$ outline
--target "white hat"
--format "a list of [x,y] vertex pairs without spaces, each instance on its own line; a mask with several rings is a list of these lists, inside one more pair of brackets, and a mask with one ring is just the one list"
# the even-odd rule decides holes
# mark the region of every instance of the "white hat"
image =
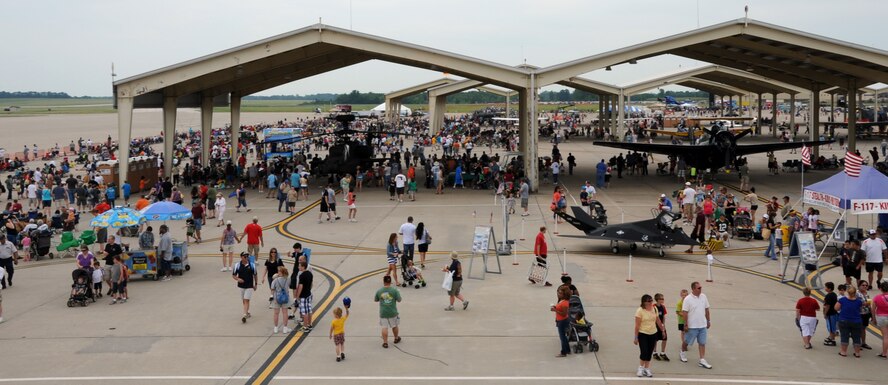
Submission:
[[232,221],[231,220],[227,220],[226,223],[227,225],[231,225],[232,223]]
[[686,182],[685,184],[686,186],[690,186],[692,184],[690,182]]
[[666,195],[664,194],[660,194],[660,198],[666,198]]
[[767,219],[769,218],[769,215],[768,214],[764,214],[763,213],[762,218]]
[[869,229],[869,234],[875,234],[877,233],[875,229]]

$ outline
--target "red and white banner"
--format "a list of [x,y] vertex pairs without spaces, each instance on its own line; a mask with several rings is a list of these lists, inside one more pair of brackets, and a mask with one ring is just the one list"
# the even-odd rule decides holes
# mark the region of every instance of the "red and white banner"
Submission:
[[804,146],[801,151],[802,163],[807,166],[811,166],[810,151],[810,147],[806,146]]
[[849,209],[852,214],[865,214],[888,213],[888,199],[856,199],[850,201],[850,205]]
[[844,159],[845,167],[844,171],[848,176],[853,177],[859,177],[860,175],[863,158],[859,156],[852,152],[847,152]]
[[838,212],[841,211],[840,203],[841,201],[840,197],[829,194],[808,190],[804,190],[803,202],[805,203],[829,208],[830,210]]

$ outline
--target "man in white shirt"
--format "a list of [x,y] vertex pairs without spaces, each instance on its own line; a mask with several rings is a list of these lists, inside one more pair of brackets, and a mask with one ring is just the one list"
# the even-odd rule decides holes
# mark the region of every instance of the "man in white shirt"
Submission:
[[560,182],[559,181],[560,166],[558,162],[552,162],[551,166],[552,172],[552,183],[556,185]]
[[39,208],[39,203],[37,197],[37,191],[38,187],[33,180],[27,187],[28,207],[35,207]]
[[592,200],[594,200],[596,192],[596,190],[589,181],[586,181],[585,188],[586,191],[588,195],[587,199],[591,201]]
[[398,202],[403,202],[403,198],[405,187],[407,180],[406,176],[400,172],[395,176],[395,182],[398,200]]
[[696,190],[692,187],[690,182],[686,182],[685,187],[683,191],[682,206],[685,223],[690,223],[694,216],[694,209]]
[[[866,270],[868,273],[868,281],[872,283],[881,281],[883,277],[884,258],[888,255],[888,248],[883,240],[877,237],[877,232],[873,229],[869,229],[869,238],[865,240],[861,243],[861,249],[866,253]],[[877,272],[877,276],[878,280],[873,281],[873,271]]]
[[6,274],[5,276],[0,276],[0,283],[2,283],[2,290],[12,286],[12,280],[14,273],[14,265],[17,265],[19,256],[16,247],[12,242],[8,241],[5,234],[0,234],[0,266],[5,270]]
[[687,362],[687,348],[696,341],[698,344],[700,359],[698,363],[699,366],[710,370],[712,367],[705,359],[705,348],[708,331],[711,325],[708,298],[702,292],[702,287],[700,283],[695,281],[691,285],[691,294],[684,298],[682,305],[682,315],[685,320],[684,328],[685,332],[685,337],[682,343],[680,358],[682,362]]
[[407,261],[410,260],[412,261],[414,256],[414,247],[416,239],[416,227],[413,223],[413,217],[409,216],[406,223],[402,224],[399,230],[399,235],[402,235],[403,245],[402,267],[406,270]]

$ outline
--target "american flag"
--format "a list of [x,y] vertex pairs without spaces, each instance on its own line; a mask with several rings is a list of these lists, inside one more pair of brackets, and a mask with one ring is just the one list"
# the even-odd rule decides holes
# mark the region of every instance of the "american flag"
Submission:
[[801,151],[802,161],[802,163],[806,166],[811,166],[810,153],[810,148],[806,146],[804,146]]
[[844,159],[845,167],[845,171],[848,176],[853,177],[859,177],[860,175],[863,158],[860,156],[852,152],[847,152]]

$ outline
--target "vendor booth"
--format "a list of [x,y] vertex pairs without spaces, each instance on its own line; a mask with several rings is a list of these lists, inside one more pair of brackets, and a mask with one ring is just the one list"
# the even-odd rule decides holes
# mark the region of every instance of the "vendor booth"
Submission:
[[[142,209],[140,212],[147,221],[175,221],[186,220],[192,217],[191,211],[186,207],[176,203],[168,201],[161,201],[150,205]],[[188,258],[187,242],[173,240],[172,261],[171,268],[173,272],[181,275],[186,271],[190,271],[190,266]],[[153,258],[153,264],[148,265],[144,273],[135,273],[153,277],[156,281],[157,277],[157,259]],[[156,252],[152,250],[151,252],[145,251],[146,255],[150,255]],[[152,258],[148,258],[149,262]],[[135,270],[131,267],[131,271]]]

